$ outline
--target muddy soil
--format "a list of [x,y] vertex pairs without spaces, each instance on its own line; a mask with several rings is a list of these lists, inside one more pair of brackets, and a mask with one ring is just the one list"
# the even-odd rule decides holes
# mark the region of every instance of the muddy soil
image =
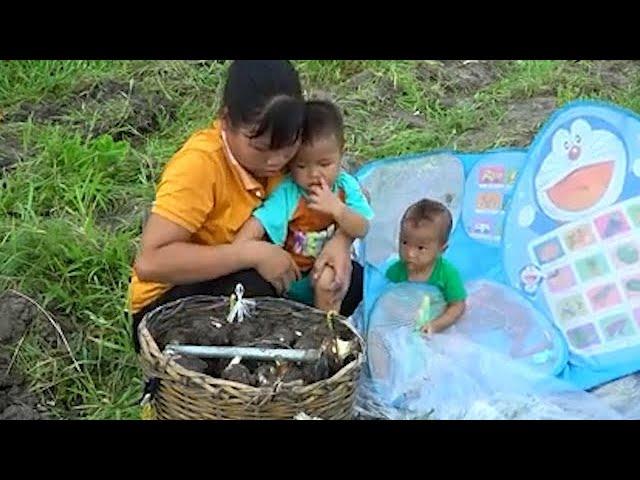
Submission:
[[630,85],[640,72],[640,61],[618,60],[602,60],[590,62],[589,71],[600,79],[605,86],[616,88],[624,88]]
[[[54,98],[46,98],[39,102],[24,102],[7,113],[3,119],[5,123],[32,121],[36,123],[55,123],[69,126],[78,131],[84,136],[95,137],[104,134],[111,134],[115,140],[138,139],[160,128],[163,118],[173,119],[177,105],[160,92],[146,90],[137,84],[110,79],[93,84],[80,83],[70,96],[58,99]],[[82,113],[82,119],[78,119],[78,112]]]
[[[19,296],[9,293],[5,293],[0,298],[0,420],[31,420],[47,418],[44,407],[38,404],[36,396],[30,391],[25,379],[17,370],[16,366],[11,364],[11,358],[18,344],[37,314],[36,308]],[[11,369],[7,374],[10,364]]]
[[24,147],[21,140],[18,135],[12,132],[0,131],[0,178],[4,172],[8,170],[18,162],[27,157],[29,153]]

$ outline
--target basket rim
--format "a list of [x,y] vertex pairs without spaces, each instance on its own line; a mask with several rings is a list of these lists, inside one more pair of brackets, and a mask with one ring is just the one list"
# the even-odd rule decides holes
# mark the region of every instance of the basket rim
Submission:
[[[336,315],[337,320],[352,332],[357,340],[360,348],[355,359],[345,365],[332,376],[306,385],[299,380],[267,386],[258,387],[242,383],[214,377],[203,373],[190,370],[177,363],[172,356],[165,355],[159,348],[155,340],[147,327],[148,320],[162,311],[170,309],[189,300],[220,301],[228,301],[228,297],[217,295],[193,295],[168,302],[153,309],[144,315],[138,327],[137,332],[141,347],[139,357],[145,359],[155,361],[165,369],[168,365],[178,373],[195,382],[204,388],[210,390],[215,387],[231,387],[245,392],[251,395],[271,395],[285,388],[301,394],[314,390],[326,384],[334,383],[362,364],[364,360],[366,346],[364,340],[357,330],[346,321],[346,317]],[[285,297],[253,297],[252,299],[257,301],[264,300],[274,300],[301,305],[322,314],[327,315],[324,311],[286,298]]]

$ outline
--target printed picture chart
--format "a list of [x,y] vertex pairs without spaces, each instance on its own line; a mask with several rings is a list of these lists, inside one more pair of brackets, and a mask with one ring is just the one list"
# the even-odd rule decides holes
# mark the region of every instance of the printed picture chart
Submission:
[[467,230],[470,237],[477,239],[489,240],[495,242],[500,242],[502,235],[502,230],[505,212],[510,193],[516,180],[517,172],[516,168],[509,168],[503,164],[496,163],[481,166],[477,171],[477,183],[474,202],[474,213],[468,226]]
[[556,325],[563,331],[571,349],[587,356],[602,354],[640,344],[640,197],[635,197],[601,211],[586,219],[565,225],[530,242],[528,246],[528,252],[532,262],[540,268],[544,276],[541,288]]

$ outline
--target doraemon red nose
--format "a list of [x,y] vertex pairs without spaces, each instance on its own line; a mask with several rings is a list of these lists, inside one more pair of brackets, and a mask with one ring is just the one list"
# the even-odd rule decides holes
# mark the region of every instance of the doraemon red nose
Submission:
[[573,161],[577,160],[579,158],[581,151],[580,147],[573,145],[569,151],[568,154],[569,159]]

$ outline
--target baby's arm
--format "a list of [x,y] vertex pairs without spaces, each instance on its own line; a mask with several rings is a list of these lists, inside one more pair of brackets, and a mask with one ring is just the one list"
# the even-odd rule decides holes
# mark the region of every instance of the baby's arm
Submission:
[[258,240],[262,240],[265,235],[265,230],[259,220],[252,216],[245,222],[240,230],[234,239],[233,243],[237,243],[245,241]]
[[443,287],[443,293],[447,306],[444,312],[425,326],[423,331],[428,334],[438,333],[448,328],[458,321],[465,311],[466,305],[465,301],[467,296],[463,281],[457,269],[451,264],[445,260],[443,260],[442,273],[445,279]]
[[338,227],[343,233],[352,238],[360,238],[366,235],[368,228],[368,222],[366,218],[349,205],[349,198],[350,192],[345,189],[346,203],[343,203],[338,196],[332,192],[330,188],[322,178],[319,186],[312,187],[309,197],[309,207],[313,210],[331,215]]
[[267,198],[262,204],[253,211],[252,215],[243,225],[235,237],[233,243],[243,242],[253,240],[263,240],[267,235],[270,241],[277,245],[284,245],[286,238],[288,221],[292,214],[297,202],[297,188],[288,177],[286,178]]
[[443,314],[429,322],[423,329],[424,333],[430,334],[439,333],[453,325],[462,315],[465,311],[466,305],[465,300],[449,303]]
[[340,183],[345,192],[345,202],[338,211],[335,220],[341,230],[353,238],[362,238],[367,234],[369,227],[369,220],[374,216],[367,197],[363,192],[361,186],[355,178],[343,172],[340,176]]
[[346,205],[342,203],[335,216],[335,221],[339,228],[343,230],[344,233],[353,238],[363,238],[367,233],[369,226],[368,220],[363,216],[357,213]]

